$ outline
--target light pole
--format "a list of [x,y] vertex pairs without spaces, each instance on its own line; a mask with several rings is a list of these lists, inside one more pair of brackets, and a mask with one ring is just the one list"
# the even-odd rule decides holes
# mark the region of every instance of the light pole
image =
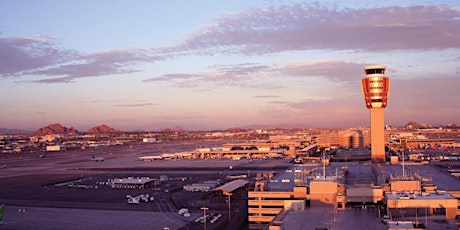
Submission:
[[21,229],[24,229],[24,226],[23,217],[26,211],[26,209],[18,209],[18,212],[20,216]]
[[229,225],[231,221],[231,197],[232,193],[228,193],[227,196],[228,194],[228,202],[229,216]]
[[206,210],[208,210],[208,208],[206,207],[201,207],[201,210],[203,210],[204,226],[204,230],[206,230],[206,223],[207,219],[206,214]]

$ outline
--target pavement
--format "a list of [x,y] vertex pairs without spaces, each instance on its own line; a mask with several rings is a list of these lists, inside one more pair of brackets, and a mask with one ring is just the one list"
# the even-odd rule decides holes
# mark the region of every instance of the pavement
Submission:
[[[208,175],[223,177],[227,175],[238,175],[270,170],[275,167],[285,167],[290,164],[279,160],[245,160],[237,161],[225,159],[219,160],[186,160],[145,162],[138,159],[140,154],[159,154],[163,152],[175,152],[195,149],[198,144],[194,142],[177,142],[160,144],[141,144],[132,146],[120,146],[46,153],[46,157],[39,157],[42,152],[0,156],[0,161],[6,166],[0,170],[0,203],[7,203],[0,230],[13,229],[51,229],[55,230],[64,229],[68,230],[77,229],[157,229],[162,230],[166,227],[172,230],[177,229],[192,230],[203,229],[203,224],[193,221],[203,213],[194,211],[188,218],[179,215],[175,212],[171,212],[166,201],[155,196],[155,206],[132,206],[127,204],[125,196],[129,193],[133,195],[146,192],[137,190],[113,190],[109,188],[101,187],[97,189],[77,189],[53,185],[76,180],[74,178],[84,178],[89,180],[80,183],[87,183],[94,186],[96,181],[105,181],[109,178],[139,175],[143,176],[156,177],[160,175],[167,175],[171,178],[185,175],[190,178],[206,179]],[[104,161],[96,162],[92,159],[93,155],[97,157],[104,157]],[[223,145],[215,141],[211,143],[206,142],[201,145]],[[214,223],[215,228],[219,230],[221,221]],[[208,229],[213,229],[212,225],[208,223]],[[167,184],[177,186],[173,181]]]
[[59,208],[35,207],[10,206],[6,206],[2,224],[0,226],[1,230],[33,229],[44,230],[56,230],[63,229],[67,230],[94,229],[138,229],[163,230],[166,226],[170,229],[189,229],[184,226],[201,214],[193,213],[191,217],[185,218],[173,212],[166,213],[156,212],[130,211],[106,210],[81,209]]

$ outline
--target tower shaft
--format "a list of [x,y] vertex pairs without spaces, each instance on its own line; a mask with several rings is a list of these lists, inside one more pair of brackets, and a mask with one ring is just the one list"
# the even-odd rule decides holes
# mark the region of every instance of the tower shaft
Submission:
[[384,125],[384,108],[372,108],[370,109],[371,131],[371,160],[374,162],[385,162],[385,148]]

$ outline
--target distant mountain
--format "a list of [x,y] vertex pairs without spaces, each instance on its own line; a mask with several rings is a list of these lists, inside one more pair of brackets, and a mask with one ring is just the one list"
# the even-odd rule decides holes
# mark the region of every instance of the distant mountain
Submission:
[[239,128],[235,127],[237,128],[229,128],[225,129],[226,132],[235,133],[241,132],[245,132],[246,130],[247,129]]
[[167,128],[159,131],[159,132],[166,133],[181,133],[185,131],[184,129],[180,127],[178,127],[171,129],[172,128]]
[[427,128],[431,127],[431,125],[424,124],[420,124],[416,122],[411,121],[407,123],[405,127],[410,129],[414,129]]
[[104,124],[96,127],[90,128],[86,133],[94,134],[105,133],[118,133],[123,131],[113,129],[108,126]]
[[32,132],[30,131],[22,130],[18,129],[14,129],[0,128],[0,135],[9,134],[27,134]]
[[302,128],[308,128],[308,125],[303,124],[287,123],[282,123],[278,124],[267,124],[263,125],[259,124],[255,124],[244,126],[243,125],[242,129],[283,129]]
[[45,127],[41,128],[31,134],[36,135],[43,135],[60,134],[64,134],[77,133],[78,131],[72,127],[70,128],[64,127],[60,124],[52,124]]

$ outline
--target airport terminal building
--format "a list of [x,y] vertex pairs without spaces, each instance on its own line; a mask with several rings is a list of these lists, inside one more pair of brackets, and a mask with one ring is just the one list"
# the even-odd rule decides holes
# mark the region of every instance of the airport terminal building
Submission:
[[[388,216],[391,221],[398,220],[412,219],[417,217],[426,217],[453,220],[460,214],[460,184],[457,179],[451,175],[439,173],[435,166],[429,165],[416,165],[406,166],[407,175],[401,176],[401,165],[375,164],[364,164],[333,162],[327,168],[320,165],[312,166],[313,165],[297,166],[293,169],[269,179],[261,179],[256,183],[254,191],[248,191],[248,213],[249,229],[285,229],[284,219],[291,214],[324,208],[329,208],[340,215],[341,210],[352,208],[378,207],[377,217]],[[422,166],[424,170],[416,170]],[[328,227],[324,225],[318,227]]]

